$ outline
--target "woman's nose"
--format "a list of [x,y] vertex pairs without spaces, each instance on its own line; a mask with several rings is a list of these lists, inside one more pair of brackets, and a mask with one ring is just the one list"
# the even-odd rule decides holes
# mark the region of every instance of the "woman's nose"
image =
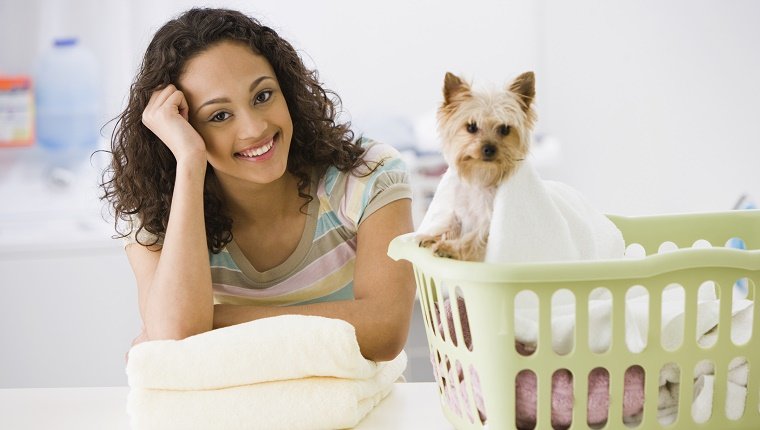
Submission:
[[239,114],[239,124],[238,137],[240,140],[255,139],[261,138],[265,133],[268,127],[268,123],[265,117],[256,112],[248,111]]

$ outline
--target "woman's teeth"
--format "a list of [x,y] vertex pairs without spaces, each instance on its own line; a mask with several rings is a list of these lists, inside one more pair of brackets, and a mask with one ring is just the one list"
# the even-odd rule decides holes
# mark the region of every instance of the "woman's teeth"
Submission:
[[260,156],[270,151],[273,146],[274,142],[273,140],[268,143],[264,145],[257,148],[253,148],[248,150],[242,151],[238,153],[241,156],[251,158]]

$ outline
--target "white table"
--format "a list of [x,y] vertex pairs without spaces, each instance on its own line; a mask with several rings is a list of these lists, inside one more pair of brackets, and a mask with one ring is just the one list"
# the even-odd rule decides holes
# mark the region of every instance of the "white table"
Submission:
[[[126,410],[127,387],[96,387],[94,388],[52,388],[0,389],[0,429],[19,430],[129,430],[129,423]],[[384,399],[354,430],[453,430],[441,411],[436,387],[434,383],[397,383],[389,396]]]

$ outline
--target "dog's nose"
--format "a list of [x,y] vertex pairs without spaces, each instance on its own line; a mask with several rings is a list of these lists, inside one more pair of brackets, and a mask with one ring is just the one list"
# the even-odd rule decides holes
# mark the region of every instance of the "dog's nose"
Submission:
[[487,144],[482,146],[481,150],[482,154],[484,160],[488,161],[492,160],[495,156],[497,152],[497,149],[495,145],[491,144]]

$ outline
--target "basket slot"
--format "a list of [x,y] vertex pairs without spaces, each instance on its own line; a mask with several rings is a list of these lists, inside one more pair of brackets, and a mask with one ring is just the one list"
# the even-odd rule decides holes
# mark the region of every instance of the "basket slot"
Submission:
[[[675,283],[670,283],[661,290],[660,294],[656,294],[655,297],[660,303],[654,308],[661,311],[655,312],[659,319],[659,330],[657,330],[660,340],[658,343],[659,347],[666,351],[674,351],[679,349],[683,346],[684,338],[684,331],[682,326],[680,328],[674,326],[666,327],[663,321],[666,321],[666,316],[669,312],[684,313],[686,305],[686,298],[685,289],[682,285]],[[669,333],[670,338],[666,338],[665,335],[667,329],[673,330],[680,329],[676,332]]]
[[[593,354],[601,354],[609,352],[614,345],[613,325],[613,319],[611,306],[613,306],[613,296],[609,288],[603,287],[597,287],[592,290],[588,296],[587,303],[588,308],[584,315],[588,317],[587,326],[584,332],[588,337],[584,344],[578,343],[586,350]],[[592,319],[599,326],[593,326],[591,323]],[[591,301],[595,302],[594,306],[589,305]],[[600,330],[606,331],[604,334]],[[600,347],[604,347],[603,351]],[[593,315],[600,312],[600,314]]]
[[[537,399],[539,393],[537,385],[537,378],[535,372],[529,369],[524,369],[516,374],[514,384],[515,388],[514,395],[515,402],[514,407],[515,427],[527,430],[533,430],[536,426],[536,411],[538,410]],[[533,387],[532,391],[529,387]]]
[[[686,389],[682,383],[682,373],[679,364],[674,362],[670,362],[663,365],[659,372],[658,379],[649,378],[647,381],[647,398],[658,398],[659,402],[645,402],[645,420],[648,426],[656,422],[660,425],[671,425],[683,413],[686,403],[683,403],[685,398],[682,394]],[[659,379],[665,379],[667,382],[664,388],[665,393],[660,396],[659,389]],[[660,419],[658,416],[658,405],[662,402],[664,412],[664,416]]]
[[[696,364],[693,370],[692,377],[692,390],[690,390],[693,394],[686,404],[692,405],[691,410],[691,417],[694,422],[700,424],[708,422],[715,414],[715,406],[716,390],[717,386],[713,383],[719,380],[719,371],[713,362],[708,360],[702,360]],[[703,378],[700,380],[696,379],[700,372],[715,374],[714,378]],[[712,389],[706,389],[703,385],[699,393],[705,396],[700,402],[697,392],[701,384],[705,384],[712,385]]]
[[[510,310],[513,317],[511,335],[514,339],[514,346],[517,353],[521,356],[530,356],[537,353],[539,343],[539,336],[536,330],[536,339],[526,340],[525,344],[518,343],[517,332],[517,328],[524,324],[534,323],[537,327],[540,327],[539,320],[539,298],[535,291],[527,289],[517,292],[514,298]],[[520,321],[521,315],[524,315],[525,321]],[[529,344],[531,340],[536,344]]]
[[[727,398],[724,404],[726,417],[730,420],[735,421],[739,420],[748,413],[747,407],[748,405],[749,396],[745,396],[735,402],[731,399]],[[736,357],[729,363],[728,372],[743,362],[745,366],[748,366],[748,362],[746,362],[746,357]],[[727,392],[729,388],[729,382],[728,379],[726,382]],[[748,372],[747,379],[749,382],[750,376]]]
[[460,330],[461,338],[460,342],[471,352],[473,349],[473,342],[467,310],[467,304],[462,291],[458,285],[455,290],[455,293],[457,305],[457,313],[456,319],[459,323],[458,326]]
[[[643,415],[635,415],[635,412],[643,409],[646,405],[646,394],[647,388],[652,382],[646,379],[653,379],[644,368],[638,365],[633,365],[627,368],[623,376],[623,390],[622,415],[618,415],[619,419],[627,424],[628,427],[640,427],[643,419]],[[654,380],[655,385],[658,382]],[[655,399],[658,397],[649,397]]]
[[[575,409],[573,404],[574,400],[585,396],[575,396],[575,387],[576,385],[573,373],[567,369],[559,369],[554,372],[552,376],[550,397],[557,400],[551,402],[551,414],[556,420],[552,423],[552,427],[557,428],[563,428],[567,425],[571,426],[574,421]],[[569,390],[566,389],[569,385]]]
[[552,352],[558,355],[563,356],[571,353],[575,348],[576,323],[577,317],[575,295],[568,289],[559,289],[551,295],[551,308]]
[[603,428],[609,420],[609,404],[610,400],[609,381],[609,370],[599,367],[591,370],[587,376],[587,392],[579,392],[579,387],[576,385],[575,399],[576,403],[574,421],[578,419],[578,415],[585,410],[585,421],[588,426],[594,429]]
[[440,287],[433,279],[431,279],[429,285],[430,306],[433,319],[433,323],[434,333],[436,333],[437,337],[445,341],[447,337],[446,335],[448,328],[448,322],[446,321],[444,303]]
[[[745,277],[736,281],[732,290],[732,303],[736,302],[740,302],[744,300],[754,300],[754,284],[749,278]],[[733,320],[731,325],[730,332],[731,343],[735,345],[743,345],[747,343],[752,336],[754,319],[752,314],[750,314],[748,324],[749,329],[746,333],[742,333],[738,322]]]
[[635,285],[627,289],[625,296],[625,323],[626,335],[625,340],[628,351],[635,353],[640,353],[645,349],[649,342],[650,300],[651,296],[648,289],[641,285]]
[[[698,300],[702,300],[709,299],[709,302],[694,306],[697,310],[696,314],[695,333],[692,341],[701,341],[697,344],[702,348],[709,348],[718,344],[720,335],[723,327],[730,327],[730,319],[725,321],[727,325],[723,325],[723,318],[727,315],[722,306],[728,301],[729,305],[728,315],[730,316],[730,300],[721,300],[721,291],[720,284],[712,280],[708,280],[701,283],[698,289]],[[714,310],[712,299],[714,296],[718,301],[718,322],[717,327],[709,327],[706,325],[708,321],[713,321],[711,314]],[[700,324],[705,325],[700,328]],[[705,336],[700,340],[703,335]]]

